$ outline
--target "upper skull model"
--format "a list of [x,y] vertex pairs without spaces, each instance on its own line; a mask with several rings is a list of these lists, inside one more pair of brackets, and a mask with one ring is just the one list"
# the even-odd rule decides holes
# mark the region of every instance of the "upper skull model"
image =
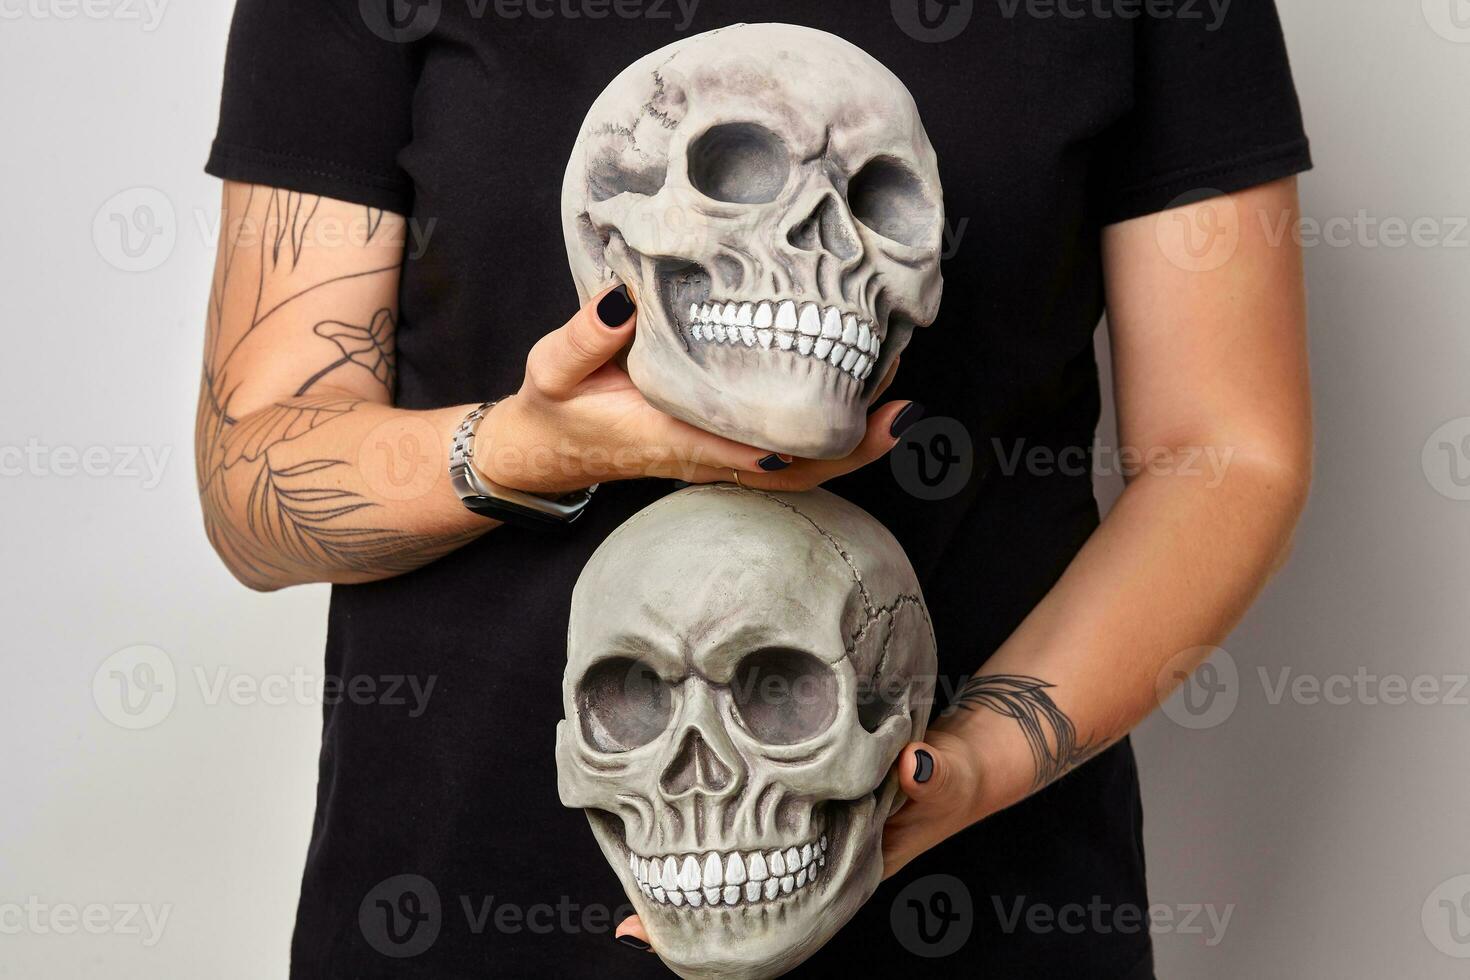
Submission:
[[776,494],[720,485],[686,489],[645,508],[608,537],[583,570],[573,594],[557,756],[561,801],[586,810],[594,833],[666,964],[685,978],[766,978],[785,972],[819,949],[873,892],[881,877],[881,826],[898,801],[891,765],[906,744],[923,736],[933,692],[936,658],[932,629],[912,568],[893,537],[865,512],[828,493]]
[[862,50],[829,33],[783,24],[738,25],[681,40],[643,58],[621,73],[596,100],[582,128],[563,183],[563,227],[574,277],[584,302],[613,277],[631,286],[639,305],[639,330],[626,362],[632,379],[651,404],[692,424],[758,448],[814,458],[837,458],[853,450],[863,436],[868,399],[918,327],[934,321],[941,296],[942,195],[935,155],[908,90],[893,74]]

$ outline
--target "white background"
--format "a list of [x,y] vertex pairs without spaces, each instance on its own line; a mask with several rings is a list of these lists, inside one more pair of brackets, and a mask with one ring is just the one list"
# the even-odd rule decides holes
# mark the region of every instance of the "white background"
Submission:
[[[0,977],[257,977],[283,975],[315,784],[319,707],[288,692],[287,704],[209,695],[217,680],[319,675],[326,589],[308,588],[262,597],[237,587],[205,546],[190,463],[194,399],[219,187],[200,170],[215,120],[229,4],[0,0],[4,222],[0,237],[0,422],[4,653],[6,683],[0,686]],[[1470,870],[1469,706],[1443,702],[1469,667],[1470,500],[1470,388],[1470,111],[1470,2],[1454,0],[1280,0],[1318,169],[1302,179],[1305,214],[1332,234],[1307,249],[1320,446],[1315,491],[1291,561],[1216,661],[1224,691],[1198,716],[1173,703],[1138,732],[1153,898],[1177,924],[1196,905],[1230,917],[1222,939],[1202,913],[1192,930],[1157,935],[1161,978],[1465,976],[1470,948]],[[151,727],[129,731],[108,693],[117,651],[141,644],[162,650],[175,673],[173,710]],[[52,909],[100,904],[97,935],[34,928],[4,908],[34,899]],[[1434,218],[1438,241],[1390,247],[1368,220]],[[1437,686],[1438,704],[1373,704],[1386,677]],[[147,218],[167,230],[136,258],[123,253],[115,219]],[[47,451],[40,473],[16,473],[13,447]],[[142,914],[120,925],[130,903],[168,916],[156,943]],[[1347,699],[1292,697],[1297,674]],[[90,454],[91,474],[68,475],[67,449]],[[143,459],[165,461],[156,486]]]

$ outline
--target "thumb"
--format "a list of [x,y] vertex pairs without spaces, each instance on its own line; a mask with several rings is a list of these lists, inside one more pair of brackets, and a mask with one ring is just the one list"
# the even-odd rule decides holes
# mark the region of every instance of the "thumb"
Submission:
[[580,383],[614,357],[632,338],[636,317],[636,307],[628,288],[622,285],[613,285],[594,297],[564,325],[541,338],[533,347],[527,361],[527,378],[542,394],[555,398],[569,396]]
[[953,764],[941,750],[926,742],[915,742],[907,745],[899,757],[898,768],[901,790],[910,800],[917,803],[933,799],[942,799],[950,788],[955,777]]

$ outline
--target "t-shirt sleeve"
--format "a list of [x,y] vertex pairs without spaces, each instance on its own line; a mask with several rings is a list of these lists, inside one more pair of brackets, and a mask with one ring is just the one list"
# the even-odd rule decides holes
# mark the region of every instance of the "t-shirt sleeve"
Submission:
[[379,36],[365,20],[355,0],[237,0],[227,50],[218,129],[205,171],[223,179],[261,184],[325,196],[408,214],[412,204],[412,184],[398,163],[398,155],[411,139],[413,89],[416,77],[413,45]]
[[1144,15],[1135,23],[1134,102],[1131,111],[1105,135],[1098,200],[1105,224],[1164,210],[1184,195],[1207,197],[1237,191],[1311,169],[1310,151],[1274,0],[1236,0],[1217,14],[1215,4],[1199,3],[1200,19]]

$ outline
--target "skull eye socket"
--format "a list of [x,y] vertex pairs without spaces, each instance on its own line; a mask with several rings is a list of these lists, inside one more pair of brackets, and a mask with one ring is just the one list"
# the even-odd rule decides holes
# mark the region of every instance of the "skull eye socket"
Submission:
[[854,217],[877,234],[910,247],[921,248],[929,244],[938,218],[937,208],[925,192],[923,182],[910,168],[894,159],[881,157],[868,162],[851,180],[848,189],[848,205]]
[[774,745],[795,744],[819,735],[831,725],[837,714],[838,690],[837,678],[831,667],[816,657],[797,650],[774,648],[753,652],[742,660],[731,682],[731,691],[739,719],[750,734],[763,743]]
[[691,184],[702,194],[717,201],[738,204],[764,204],[775,200],[787,183],[790,167],[790,155],[781,136],[752,122],[713,126],[690,144],[688,155],[688,173]]
[[602,661],[594,665],[581,680],[577,688],[578,714],[585,740],[600,751],[610,753],[625,752],[648,744],[667,729],[672,715],[671,688],[647,663],[630,658],[620,657]]

